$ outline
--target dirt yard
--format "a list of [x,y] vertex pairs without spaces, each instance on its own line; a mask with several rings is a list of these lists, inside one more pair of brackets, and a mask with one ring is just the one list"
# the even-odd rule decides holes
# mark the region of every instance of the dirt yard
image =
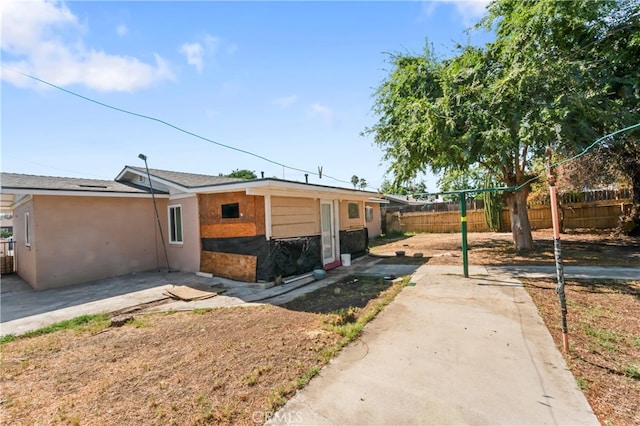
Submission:
[[[393,290],[387,282],[350,278],[343,283],[323,289],[321,293],[290,303],[286,307],[262,306],[136,316],[134,320],[120,327],[109,327],[109,320],[99,320],[86,326],[4,343],[0,348],[2,355],[0,408],[2,424],[80,424],[84,425],[195,424],[261,424],[269,413],[281,405],[312,378],[343,344],[345,333],[357,334],[358,328],[348,328],[364,312],[372,309]],[[638,424],[640,337],[640,282],[572,283],[567,286],[571,350],[566,358],[602,424]],[[565,263],[640,266],[640,241],[601,234],[574,233],[562,235]],[[526,255],[515,255],[508,234],[469,234],[470,260],[472,264],[553,263],[553,245],[551,232],[535,232],[536,250]],[[393,255],[398,249],[407,252],[402,262],[461,264],[459,234],[424,234],[393,241],[377,240],[372,252],[377,255]],[[557,342],[558,307],[552,281],[527,281],[526,285]],[[422,258],[411,257],[418,252],[423,254]]]
[[[109,327],[109,318],[100,318],[84,326],[30,338],[22,338],[2,344],[2,355],[0,416],[2,424],[20,425],[45,424],[123,425],[262,424],[269,413],[276,409],[309,381],[339,350],[348,339],[357,335],[362,326],[359,321],[360,316],[377,312],[383,301],[388,302],[405,284],[369,278],[349,278],[292,303],[289,309],[275,306],[255,306],[146,315],[141,315],[120,327]],[[316,309],[319,300],[324,302],[320,310]],[[348,306],[348,315],[342,314]]]
[[[637,238],[613,235],[607,232],[596,233],[584,231],[570,231],[560,237],[564,264],[640,267],[640,240]],[[482,265],[517,264],[539,265],[554,264],[554,242],[552,230],[533,231],[535,249],[529,252],[519,253],[513,248],[511,233],[468,233],[468,248],[469,264]],[[433,264],[462,264],[461,249],[461,233],[449,234],[418,234],[408,237],[372,240],[371,254],[394,257],[396,251],[405,251],[405,256],[411,257],[416,253],[423,253],[424,259],[418,262]]]

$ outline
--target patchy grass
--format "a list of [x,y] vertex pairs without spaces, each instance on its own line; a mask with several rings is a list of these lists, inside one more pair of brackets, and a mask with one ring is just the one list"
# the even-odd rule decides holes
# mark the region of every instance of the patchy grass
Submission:
[[[563,354],[567,363],[601,423],[615,425],[640,424],[640,347],[640,281],[590,280],[566,280],[565,289],[568,306],[568,319],[570,352]],[[559,303],[555,290],[556,281],[549,279],[524,280],[526,288],[537,306],[559,349],[562,350]]]
[[71,319],[58,322],[42,328],[25,333],[19,336],[11,335],[2,336],[0,339],[0,345],[22,339],[45,335],[66,330],[73,330],[77,332],[87,331],[94,333],[103,330],[109,326],[110,316],[107,314],[101,313],[103,314],[85,315]]

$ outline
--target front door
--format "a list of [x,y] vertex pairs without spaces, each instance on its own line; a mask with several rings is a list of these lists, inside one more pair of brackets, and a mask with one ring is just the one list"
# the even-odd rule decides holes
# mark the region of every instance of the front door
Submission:
[[334,223],[333,204],[331,201],[321,201],[320,205],[321,209],[321,232],[322,252],[323,264],[325,265],[333,262],[336,260],[335,253]]

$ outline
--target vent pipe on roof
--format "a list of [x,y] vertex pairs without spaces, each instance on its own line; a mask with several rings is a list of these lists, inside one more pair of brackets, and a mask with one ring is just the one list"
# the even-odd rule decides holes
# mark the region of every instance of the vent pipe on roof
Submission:
[[261,178],[265,179],[264,178],[264,171],[259,172],[261,173]]
[[308,185],[309,181],[308,183],[308,176],[309,176],[306,172],[305,174],[305,180]]

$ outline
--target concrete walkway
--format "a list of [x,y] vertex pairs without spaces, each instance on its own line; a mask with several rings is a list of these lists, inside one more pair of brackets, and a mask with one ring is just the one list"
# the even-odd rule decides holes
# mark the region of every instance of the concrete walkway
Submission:
[[597,425],[598,421],[552,340],[531,299],[519,282],[506,273],[481,267],[470,267],[471,279],[462,278],[460,267],[425,265],[413,275],[414,287],[408,287],[366,327],[361,339],[343,350],[319,375],[272,417],[270,424],[357,425],[496,424],[529,425]]
[[[563,270],[565,278],[584,279],[607,279],[630,280],[640,280],[640,268],[636,267],[612,267],[590,266],[563,265]],[[535,278],[548,277],[556,278],[556,269],[554,265],[538,266],[540,265],[526,265],[522,266],[497,266],[488,268],[489,271],[505,271],[514,276],[518,277]]]

